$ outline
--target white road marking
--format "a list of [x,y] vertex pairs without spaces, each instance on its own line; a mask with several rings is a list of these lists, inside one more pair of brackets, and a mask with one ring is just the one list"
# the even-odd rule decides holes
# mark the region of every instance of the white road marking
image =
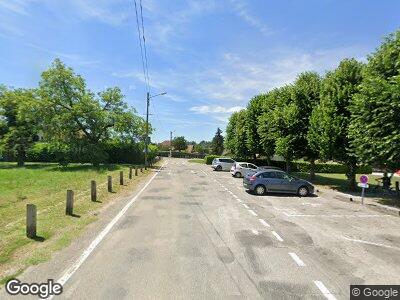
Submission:
[[254,229],[251,230],[253,234],[258,235],[260,234],[259,231],[258,231]]
[[242,205],[247,209],[249,209],[249,206],[243,203]]
[[326,298],[330,300],[336,300],[335,296],[329,292],[329,291],[321,281],[314,281],[314,283]]
[[292,258],[297,264],[297,265],[302,267],[306,266],[305,264],[295,253],[291,252],[289,254]]
[[257,213],[250,209],[248,210],[253,216],[257,216]]
[[[111,221],[97,236],[91,243],[88,248],[86,248],[79,258],[73,264],[69,269],[67,269],[60,279],[56,282],[64,286],[71,277],[79,268],[83,264],[93,251],[100,243],[110,231],[117,222],[123,217],[126,212],[132,205],[153,180],[159,173],[155,173],[145,185],[122,209]],[[47,299],[51,299],[54,297],[52,296]],[[162,165],[160,169],[163,167]]]
[[304,214],[290,213],[284,212],[282,213],[288,217],[318,217],[337,218],[367,218],[384,217],[391,216],[387,214],[377,215],[379,214],[370,214],[354,215],[356,214],[349,215],[331,214],[333,215],[321,214]]
[[372,242],[356,239],[350,238],[345,236],[341,236],[341,238],[342,238],[349,241],[365,244],[377,246],[382,247],[389,248],[397,250],[400,250],[400,248],[392,246],[379,243]]
[[234,195],[232,196],[237,199],[238,199],[238,196]]
[[271,227],[266,221],[262,219],[258,219],[260,223],[267,227]]
[[243,201],[237,198],[236,200],[241,203]]
[[283,242],[283,241],[282,237],[277,233],[278,232],[272,231],[272,233],[276,238],[278,241]]

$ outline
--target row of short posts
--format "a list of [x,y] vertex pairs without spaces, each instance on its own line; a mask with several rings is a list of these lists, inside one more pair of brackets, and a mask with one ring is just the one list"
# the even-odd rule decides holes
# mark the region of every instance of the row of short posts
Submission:
[[[37,209],[35,204],[27,204],[26,217],[26,235],[28,238],[35,239],[37,236]],[[66,208],[65,213],[70,216],[74,216],[73,210],[74,206],[74,190],[67,190],[66,199]],[[92,202],[97,202],[97,184],[95,180],[91,180],[91,191],[90,193]],[[129,167],[129,179],[133,179],[133,176],[138,176],[139,171],[140,169],[140,173],[143,173],[143,167]],[[109,193],[113,192],[113,185],[112,176],[108,176],[107,181],[107,189]],[[119,181],[120,185],[124,185],[124,175],[123,171],[120,171],[119,176]]]

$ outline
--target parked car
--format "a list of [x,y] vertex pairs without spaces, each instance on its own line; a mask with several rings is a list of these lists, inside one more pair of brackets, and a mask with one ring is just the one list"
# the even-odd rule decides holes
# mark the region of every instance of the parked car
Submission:
[[253,171],[253,173],[258,171],[259,169],[260,168],[253,164],[245,162],[238,162],[234,163],[230,170],[231,175],[237,178],[243,177],[250,172]]
[[297,194],[303,197],[314,193],[314,187],[312,184],[305,180],[297,178],[282,171],[274,169],[265,169],[265,170],[258,172],[254,174],[249,174],[243,177],[243,184],[246,190],[253,192],[258,195],[263,195],[268,192],[275,193],[288,193]]
[[219,171],[229,171],[235,162],[233,159],[227,158],[216,158],[212,161],[212,165],[211,166],[214,170]]
[[261,166],[257,167],[257,169],[250,169],[246,171],[246,175],[253,175],[258,172],[269,169],[279,170],[280,171],[284,171],[281,168],[273,166]]

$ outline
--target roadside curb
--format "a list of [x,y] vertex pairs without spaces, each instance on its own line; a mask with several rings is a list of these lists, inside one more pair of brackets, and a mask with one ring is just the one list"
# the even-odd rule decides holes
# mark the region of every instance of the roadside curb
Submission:
[[[337,191],[327,188],[319,186],[317,188],[319,194],[325,193],[326,194],[331,194],[334,196],[332,197],[328,197],[328,199],[332,199],[337,200],[348,203],[352,202],[355,204],[361,204],[361,196],[357,196]],[[375,210],[385,213],[388,213],[395,216],[400,216],[400,209],[398,208],[385,205],[372,201],[367,198],[364,198],[364,205],[369,208]]]

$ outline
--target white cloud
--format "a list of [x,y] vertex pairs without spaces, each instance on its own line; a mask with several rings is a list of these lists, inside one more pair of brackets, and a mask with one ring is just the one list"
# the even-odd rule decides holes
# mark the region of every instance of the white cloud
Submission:
[[254,15],[249,12],[248,5],[246,1],[240,0],[229,0],[233,8],[233,10],[236,14],[239,17],[243,20],[248,24],[257,30],[264,35],[270,35],[272,32],[268,26],[262,21]]
[[195,106],[190,108],[190,111],[201,114],[230,114],[234,112],[240,111],[240,110],[244,109],[244,107],[238,106],[231,107],[213,106],[204,105],[202,106]]

